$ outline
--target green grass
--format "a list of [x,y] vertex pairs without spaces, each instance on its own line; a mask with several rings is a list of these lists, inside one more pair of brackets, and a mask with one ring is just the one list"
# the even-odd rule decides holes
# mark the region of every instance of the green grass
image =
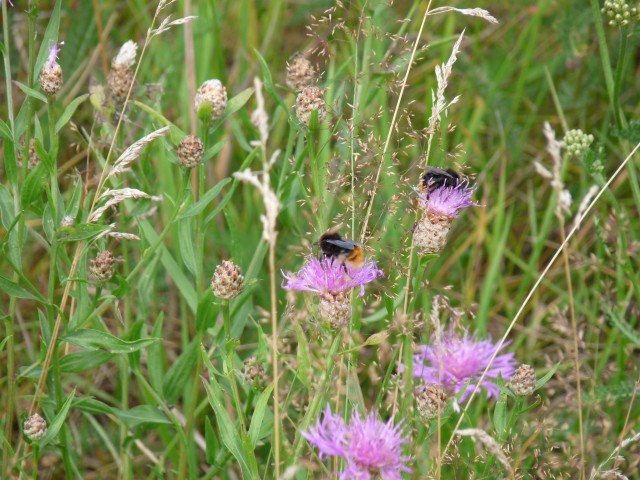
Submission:
[[[327,404],[345,417],[373,409],[404,424],[412,478],[589,478],[593,469],[616,470],[630,478],[638,477],[638,438],[616,451],[622,440],[638,434],[638,401],[640,193],[635,155],[611,178],[640,141],[637,82],[638,27],[610,27],[598,1],[493,2],[489,9],[500,25],[452,12],[427,17],[422,35],[418,35],[428,2],[404,1],[301,2],[244,0],[188,3],[197,19],[149,39],[141,57],[147,31],[171,13],[173,20],[186,16],[187,1],[181,0],[158,13],[154,2],[140,0],[61,2],[24,1],[2,4],[3,81],[0,90],[0,320],[2,478],[328,478],[345,467],[340,461],[322,460],[301,434],[315,423]],[[504,349],[535,368],[540,385],[533,397],[486,400],[480,392],[456,410],[452,400],[441,418],[426,422],[417,414],[411,366],[414,346],[431,343],[433,303],[444,296],[449,306],[440,313],[441,324],[510,343]],[[362,241],[385,275],[353,300],[353,317],[343,332],[330,330],[319,320],[317,296],[281,289],[282,271],[297,271],[323,232],[339,223],[342,235]],[[427,153],[436,65],[446,62],[462,29],[466,33],[445,94],[448,100],[460,95],[431,137],[428,164],[460,169],[478,185],[474,197],[482,207],[465,209],[454,223],[443,253],[424,259],[412,246],[412,228],[419,217],[415,189]],[[295,94],[285,86],[286,64],[296,52],[305,52],[322,73],[319,86],[326,89],[327,119],[306,129],[294,113]],[[557,216],[558,192],[534,170],[534,162],[553,168],[542,129],[548,121],[561,141],[567,129],[581,129],[596,139],[581,158],[562,156],[561,179],[574,200],[569,213]],[[100,104],[113,58],[127,39],[138,42],[137,81],[122,117],[117,106]],[[259,173],[278,150],[269,184],[280,204],[273,245],[263,237],[264,198],[259,189],[232,175],[246,169]],[[222,80],[230,97],[225,118],[209,123],[193,115],[192,90],[211,77]],[[229,258],[241,268],[245,285],[240,295],[228,302],[214,298],[209,282],[216,267]],[[63,88],[49,99],[40,92],[39,75],[51,43],[62,41]],[[190,172],[179,165],[175,148],[187,132],[203,138],[206,163]],[[162,198],[125,199],[94,223],[87,221],[106,189],[134,188]],[[134,142],[168,124],[170,132],[148,144],[126,173],[105,177],[117,158]],[[92,259],[105,248],[116,256],[116,276],[101,286],[89,273]],[[261,79],[270,135],[263,151],[251,114],[257,107],[254,77]],[[470,427],[486,431],[507,456],[512,473],[479,441],[455,433]],[[23,422],[36,411],[47,419],[50,433],[37,443],[23,435]],[[594,184],[603,192],[575,232],[570,234],[581,201]],[[250,356],[266,370],[264,382],[252,386],[241,372]],[[16,160],[28,157],[31,138],[40,162],[34,170]],[[103,235],[109,225],[141,240],[119,239]],[[71,228],[60,225],[66,215],[75,218]],[[188,36],[193,43],[194,61],[187,56]],[[408,365],[403,374],[395,371],[398,360]]]

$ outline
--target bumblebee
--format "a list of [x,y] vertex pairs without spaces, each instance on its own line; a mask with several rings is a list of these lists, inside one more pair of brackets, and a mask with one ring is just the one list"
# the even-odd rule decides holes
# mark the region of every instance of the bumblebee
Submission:
[[342,265],[349,265],[353,267],[360,268],[364,265],[364,252],[361,243],[351,240],[342,238],[335,229],[328,231],[321,236],[318,244],[322,253],[323,257],[330,258],[336,258]]
[[425,169],[421,177],[420,187],[428,194],[439,188],[445,187],[454,188],[459,185],[461,181],[461,175],[452,169],[443,169],[436,167],[427,166]]

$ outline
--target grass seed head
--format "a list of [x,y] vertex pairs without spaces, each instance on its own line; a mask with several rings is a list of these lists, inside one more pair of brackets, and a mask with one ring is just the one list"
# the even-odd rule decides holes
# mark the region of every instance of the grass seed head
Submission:
[[42,91],[48,96],[53,96],[59,91],[63,83],[63,74],[61,66],[57,63],[57,57],[60,51],[63,42],[52,45],[49,49],[48,57],[43,66],[40,75],[40,86]]
[[177,150],[177,154],[180,164],[186,168],[192,168],[197,166],[202,162],[204,154],[204,146],[202,140],[198,137],[193,135],[185,136],[180,143]]
[[295,106],[296,114],[299,121],[305,126],[309,126],[311,115],[314,110],[318,110],[318,122],[322,123],[326,116],[326,106],[324,98],[324,91],[318,87],[312,86],[307,86],[298,93]]
[[531,395],[535,391],[536,383],[536,377],[534,369],[530,366],[522,363],[516,370],[512,378],[507,383],[508,388],[517,396],[526,397]]
[[244,278],[238,266],[231,260],[226,260],[216,267],[212,280],[211,285],[212,290],[215,296],[220,299],[227,300],[233,299],[239,295],[244,282]]
[[211,79],[204,82],[197,91],[194,101],[195,112],[198,112],[203,105],[210,104],[211,108],[211,120],[214,121],[222,117],[226,109],[227,103],[227,93],[226,89],[220,80],[215,79]]
[[112,253],[106,249],[97,254],[94,260],[92,260],[90,267],[90,272],[100,283],[104,283],[110,280],[113,276],[115,272],[115,259]]
[[40,440],[44,437],[47,432],[47,424],[46,420],[37,413],[35,413],[24,422],[23,427],[23,432],[32,442],[36,442]]
[[287,67],[287,75],[286,82],[289,87],[295,91],[298,92],[302,90],[306,87],[311,86],[316,82],[316,73],[314,68],[310,61],[301,55],[295,57]]

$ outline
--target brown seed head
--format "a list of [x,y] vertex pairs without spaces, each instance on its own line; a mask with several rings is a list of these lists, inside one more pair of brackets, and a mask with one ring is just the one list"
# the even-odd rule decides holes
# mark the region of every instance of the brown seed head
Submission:
[[228,300],[232,299],[238,296],[243,285],[244,279],[238,266],[231,260],[226,260],[216,267],[211,284],[212,291],[217,298]]
[[211,120],[214,121],[222,117],[226,109],[227,103],[227,93],[226,89],[220,80],[215,79],[211,79],[204,82],[197,91],[194,101],[195,110],[197,113],[203,104],[208,103],[211,105]]
[[310,61],[302,56],[297,56],[288,65],[286,82],[289,87],[297,92],[305,88],[314,84],[316,80],[316,73],[314,68]]
[[24,422],[23,427],[23,432],[30,440],[34,442],[38,441],[43,438],[47,431],[47,424],[46,420],[37,413],[35,413]]
[[516,370],[513,376],[507,383],[508,388],[516,395],[523,397],[530,396],[535,391],[536,383],[536,377],[534,369],[530,366],[522,363]]
[[445,247],[452,219],[446,216],[433,214],[433,213],[426,211],[416,226],[413,235],[414,244],[418,250],[419,255],[439,254]]
[[125,101],[134,79],[134,71],[129,66],[123,65],[113,65],[109,73],[107,86],[109,95],[111,99],[115,104],[120,105]]
[[115,272],[115,259],[111,252],[107,250],[103,250],[97,254],[94,260],[92,260],[90,267],[90,272],[100,283],[104,283],[110,280],[113,276]]
[[42,91],[48,96],[53,96],[59,91],[63,83],[63,74],[60,65],[56,63],[45,62],[40,75],[40,86]]
[[443,414],[448,402],[448,397],[443,387],[436,384],[425,384],[427,385],[417,387],[415,390],[415,394],[418,411],[423,419],[430,420]]
[[326,107],[324,97],[324,91],[318,87],[312,86],[307,86],[298,93],[295,106],[297,118],[300,122],[306,126],[309,125],[311,114],[314,110],[318,110],[318,120],[320,123],[326,118]]
[[178,146],[177,153],[178,158],[181,165],[187,168],[191,168],[195,167],[201,163],[204,155],[204,147],[203,143],[199,137],[193,135],[185,136]]

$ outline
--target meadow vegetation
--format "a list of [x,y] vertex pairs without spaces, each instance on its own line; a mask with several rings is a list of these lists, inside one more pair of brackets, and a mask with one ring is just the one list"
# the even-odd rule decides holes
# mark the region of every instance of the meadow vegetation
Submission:
[[639,10],[623,0],[497,1],[477,5],[431,0],[157,0],[0,0],[2,21],[0,109],[0,406],[1,478],[399,479],[420,478],[640,478],[640,278],[639,89]]

